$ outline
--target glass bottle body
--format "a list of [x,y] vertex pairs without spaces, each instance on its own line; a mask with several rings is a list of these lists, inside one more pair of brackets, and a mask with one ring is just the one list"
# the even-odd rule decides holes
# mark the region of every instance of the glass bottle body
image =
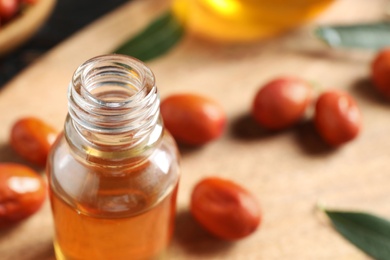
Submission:
[[335,0],[173,0],[173,10],[176,15],[185,25],[190,30],[206,38],[224,42],[246,42],[272,36],[302,24],[313,18]]
[[[178,152],[173,138],[163,130],[162,120],[158,115],[148,131],[140,133],[141,129],[118,133],[110,132],[109,127],[104,132],[81,128],[71,114],[67,117],[64,133],[57,141],[52,150],[47,166],[49,179],[50,197],[55,228],[54,244],[57,260],[142,259],[161,259],[173,233],[176,199],[179,177]],[[128,92],[111,91],[112,87],[99,83],[99,90],[95,96],[101,101],[127,99]],[[145,141],[139,142],[132,136],[146,136]],[[110,109],[110,118],[114,116],[116,109]],[[105,126],[113,121],[104,121]],[[113,73],[108,81],[111,85]],[[135,92],[145,89],[141,86]]]

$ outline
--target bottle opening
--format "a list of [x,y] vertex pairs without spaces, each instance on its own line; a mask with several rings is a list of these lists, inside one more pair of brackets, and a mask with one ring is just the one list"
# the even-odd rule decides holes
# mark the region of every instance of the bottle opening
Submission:
[[[134,99],[133,97],[141,96],[145,96],[146,76],[144,71],[146,67],[141,63],[129,64],[129,61],[124,60],[122,61],[102,60],[103,57],[107,58],[105,55],[88,61],[80,76],[81,86],[80,93],[84,98],[93,102],[98,103],[102,106],[113,107],[122,106]],[[117,56],[113,56],[120,59],[125,58],[121,55]],[[152,76],[152,75],[148,68],[145,72]],[[137,60],[130,60],[133,62]]]
[[133,96],[136,92],[131,88],[125,88],[121,86],[111,85],[105,85],[96,88],[91,91],[90,94],[97,100],[99,100],[105,103],[120,103],[127,100],[129,97]]
[[108,144],[113,145],[118,144],[118,139],[120,139],[120,145],[129,144],[136,145],[141,143],[148,139],[155,130],[159,119],[159,99],[154,77],[150,69],[140,61],[124,55],[111,54],[97,57],[89,60],[80,66],[75,72],[68,91],[69,111],[69,115],[78,133],[93,144]]

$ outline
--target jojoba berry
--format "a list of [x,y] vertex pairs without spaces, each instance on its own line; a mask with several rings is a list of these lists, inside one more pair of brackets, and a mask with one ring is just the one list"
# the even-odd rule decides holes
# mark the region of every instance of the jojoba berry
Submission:
[[165,126],[175,139],[180,143],[191,145],[203,145],[221,136],[223,132],[226,122],[226,116],[224,110],[218,103],[211,99],[200,95],[192,94],[176,94],[168,97],[161,102],[161,112]]
[[374,59],[371,65],[371,76],[375,87],[379,93],[383,94],[386,98],[390,98],[390,47],[389,49],[385,49],[379,52],[378,53]]
[[19,5],[18,0],[0,0],[0,20],[3,21],[8,21],[12,18],[17,14],[19,9]]
[[22,157],[30,162],[40,166],[45,166],[47,158],[49,151],[57,136],[57,131],[43,121],[37,118],[33,117],[27,117],[21,119],[14,123],[11,130],[10,139],[10,143],[13,149]]
[[269,82],[259,89],[254,99],[252,107],[252,114],[255,120],[262,126],[271,130],[279,130],[287,128],[298,122],[304,115],[306,109],[309,105],[311,101],[311,86],[305,81],[299,78],[293,77],[279,77]]
[[192,193],[190,209],[193,216],[202,226],[212,234],[224,240],[235,240],[243,238],[254,232],[260,224],[261,218],[260,208],[255,197],[245,189],[239,185],[229,180],[215,177],[210,177],[202,180],[196,185]]
[[22,165],[10,163],[0,163],[0,227],[5,227],[16,223],[28,217],[40,209],[46,197],[46,184],[43,178],[38,173],[27,167]]
[[354,99],[347,93],[337,90],[332,90],[325,92],[319,96],[316,103],[314,119],[316,128],[319,133],[327,143],[333,146],[338,146],[355,138],[358,134],[361,128],[362,120],[360,111]]

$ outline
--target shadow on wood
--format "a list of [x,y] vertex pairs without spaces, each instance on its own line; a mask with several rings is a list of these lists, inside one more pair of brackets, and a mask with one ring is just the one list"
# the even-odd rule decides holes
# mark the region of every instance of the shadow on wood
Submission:
[[173,244],[182,248],[193,255],[204,256],[211,255],[215,255],[224,252],[224,256],[228,252],[229,248],[233,247],[234,243],[222,240],[214,237],[201,227],[194,219],[189,211],[181,211],[176,216],[176,226],[173,240]]
[[370,78],[363,78],[356,81],[351,88],[352,93],[357,95],[356,96],[358,97],[373,104],[376,104],[386,106],[390,108],[390,100],[387,98],[377,90],[373,84],[373,83]]
[[0,163],[15,163],[19,164],[24,165],[33,169],[38,172],[41,172],[45,169],[41,167],[37,167],[37,166],[30,163],[25,160],[19,155],[15,152],[9,144],[0,144]]
[[249,141],[258,139],[267,138],[274,136],[275,136],[282,131],[270,131],[266,129],[261,127],[253,118],[250,114],[243,114],[238,117],[234,119],[229,127],[230,134],[235,138]]
[[335,148],[328,145],[321,137],[318,133],[316,129],[312,120],[304,121],[297,125],[295,130],[297,143],[304,153],[310,156],[318,156],[328,154],[334,151]]

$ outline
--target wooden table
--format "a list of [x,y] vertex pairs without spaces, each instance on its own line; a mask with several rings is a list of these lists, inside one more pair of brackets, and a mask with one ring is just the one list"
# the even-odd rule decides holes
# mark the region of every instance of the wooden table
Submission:
[[[390,104],[373,91],[369,78],[369,66],[374,54],[368,51],[332,50],[318,43],[307,34],[312,25],[273,39],[244,46],[221,46],[189,36],[170,53],[147,64],[154,70],[162,97],[179,92],[194,92],[206,95],[219,101],[226,110],[229,122],[222,138],[199,149],[182,151],[182,177],[178,200],[178,209],[175,238],[169,251],[171,259],[349,259],[368,259],[365,255],[343,239],[316,208],[317,202],[337,208],[363,210],[390,218],[390,157]],[[12,123],[22,116],[31,115],[38,116],[61,130],[67,110],[66,90],[73,72],[79,64],[91,57],[109,52],[144,26],[167,6],[166,1],[141,0],[129,3],[92,24],[61,44],[16,77],[0,93],[0,162],[23,162],[8,146],[8,135]],[[333,88],[343,88],[356,98],[364,117],[364,126],[361,135],[354,141],[338,149],[329,149],[315,133],[309,121],[290,130],[268,135],[247,118],[253,97],[260,85],[279,75],[297,75],[320,84],[322,89]],[[203,176],[216,175],[237,181],[254,193],[261,203],[264,218],[260,229],[250,237],[235,243],[228,243],[212,238],[197,225],[188,213],[189,198],[193,185]],[[37,214],[14,228],[0,231],[0,260],[45,260],[54,259],[52,244],[52,226],[49,203],[44,206]],[[333,6],[318,19],[316,23],[360,22],[377,20],[383,18],[387,0],[360,1],[352,0],[337,0]]]

